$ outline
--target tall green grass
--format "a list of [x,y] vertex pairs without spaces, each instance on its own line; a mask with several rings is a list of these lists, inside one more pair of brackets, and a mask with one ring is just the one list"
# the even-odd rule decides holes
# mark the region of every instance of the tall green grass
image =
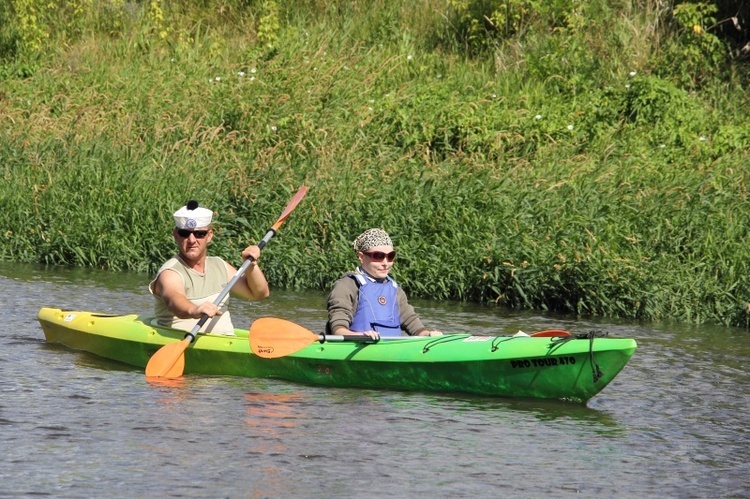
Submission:
[[[673,79],[660,68],[663,53],[679,51],[688,42],[659,27],[669,13],[604,2],[587,2],[588,10],[569,11],[569,22],[532,17],[512,36],[488,38],[482,47],[473,47],[452,2],[319,2],[313,0],[278,4],[278,19],[260,2],[161,2],[162,20],[140,3],[112,2],[105,13],[91,3],[85,19],[56,18],[60,42],[34,54],[19,51],[3,63],[0,90],[0,259],[153,272],[174,250],[170,214],[192,197],[216,211],[217,236],[210,250],[236,263],[243,246],[262,237],[298,186],[306,183],[311,190],[260,260],[272,286],[323,289],[356,263],[350,242],[367,227],[385,227],[400,251],[394,274],[412,296],[491,302],[507,307],[646,320],[664,319],[746,325],[750,286],[747,243],[748,212],[747,97],[741,72],[701,76],[701,81],[685,85],[683,67]],[[0,40],[14,39],[6,30]]]

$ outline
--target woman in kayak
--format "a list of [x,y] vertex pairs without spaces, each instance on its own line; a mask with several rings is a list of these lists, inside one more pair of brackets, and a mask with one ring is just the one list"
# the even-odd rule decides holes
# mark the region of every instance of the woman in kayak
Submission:
[[360,264],[356,270],[346,274],[335,282],[328,298],[328,332],[339,335],[363,334],[377,340],[380,336],[399,336],[404,330],[408,335],[429,336],[439,336],[442,332],[426,329],[414,309],[408,302],[406,294],[388,274],[392,268],[396,255],[390,236],[382,229],[372,228],[361,234],[353,243],[353,247]]
[[[219,306],[213,303],[237,271],[232,265],[220,258],[207,256],[207,247],[213,237],[211,225],[213,212],[198,205],[197,201],[191,201],[173,214],[175,225],[173,236],[179,252],[162,266],[148,288],[155,298],[155,311],[159,324],[190,331],[204,314],[210,318],[199,331],[234,336],[234,326],[227,308],[228,294]],[[250,300],[261,300],[269,296],[270,292],[265,276],[257,264],[261,249],[253,244],[242,251],[242,259],[254,258],[254,262],[248,267],[244,279],[239,279],[230,292]]]

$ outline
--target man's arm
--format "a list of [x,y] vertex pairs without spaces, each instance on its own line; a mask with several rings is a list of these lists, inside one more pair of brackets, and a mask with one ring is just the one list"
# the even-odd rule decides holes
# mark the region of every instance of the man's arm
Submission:
[[222,314],[217,306],[210,302],[204,303],[199,306],[194,305],[185,295],[184,286],[182,279],[177,272],[168,269],[161,272],[155,281],[152,287],[153,294],[162,298],[167,306],[175,316],[183,319],[190,318],[199,318],[204,314],[210,317]]
[[[258,301],[267,298],[270,294],[270,290],[266,279],[262,271],[257,265],[257,261],[260,256],[260,248],[257,246],[248,246],[242,253],[243,261],[251,257],[255,260],[248,268],[245,273],[245,279],[239,279],[233,287],[231,291],[235,294],[252,301]],[[228,277],[229,281],[236,275],[237,271],[233,266],[226,262]]]

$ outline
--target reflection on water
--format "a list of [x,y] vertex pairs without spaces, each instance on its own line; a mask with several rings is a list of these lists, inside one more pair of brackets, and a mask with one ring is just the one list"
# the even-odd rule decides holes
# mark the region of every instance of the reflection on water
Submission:
[[247,415],[246,424],[255,427],[262,427],[270,435],[276,434],[278,429],[287,429],[295,427],[300,405],[304,404],[304,397],[299,393],[293,393],[289,394],[283,393],[253,392],[245,394],[247,405]]
[[[585,405],[551,401],[499,399],[458,394],[403,393],[386,390],[331,389],[273,380],[196,376],[156,383],[147,381],[142,370],[45,343],[35,315],[43,305],[121,314],[151,310],[152,301],[145,288],[150,276],[75,269],[60,269],[0,263],[0,303],[7,312],[0,358],[0,445],[3,450],[0,473],[4,493],[11,496],[50,495],[58,497],[152,497],[158,495],[214,497],[363,496],[419,497],[424,496],[536,497],[547,496],[622,497],[668,495],[697,497],[748,496],[747,426],[750,386],[748,332],[741,329],[580,319],[511,311],[473,304],[413,300],[416,308],[430,327],[483,334],[562,328],[575,332],[601,328],[613,336],[636,338],[640,348],[616,380]],[[237,325],[248,325],[257,316],[271,316],[292,320],[312,330],[320,330],[325,322],[325,293],[272,290],[272,298],[260,303],[234,302]]]
[[171,396],[175,395],[180,395],[185,387],[187,382],[185,377],[171,378],[152,376],[144,376],[147,383],[155,387],[160,387],[167,388],[166,392],[164,392],[170,396],[170,403],[173,403]]

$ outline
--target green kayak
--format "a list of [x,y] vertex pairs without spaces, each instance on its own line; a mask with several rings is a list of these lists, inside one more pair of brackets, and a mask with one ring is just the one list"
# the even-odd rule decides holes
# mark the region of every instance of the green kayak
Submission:
[[[314,340],[306,340],[284,354],[285,340],[300,340],[294,336],[303,327],[280,319],[264,318],[253,324],[273,324],[275,330],[269,331],[252,347],[249,338],[253,330],[236,330],[236,337],[200,334],[184,353],[186,374],[222,375],[280,379],[332,387],[350,387],[439,392],[461,392],[488,396],[557,399],[585,402],[603,389],[625,366],[636,350],[636,340],[601,337],[595,334],[535,336],[476,336],[469,334],[450,334],[434,337],[410,337],[382,339],[376,344],[308,333]],[[38,315],[47,342],[143,368],[155,352],[165,345],[183,340],[186,332],[156,325],[153,317],[134,315],[108,315],[89,312],[42,308]],[[266,355],[275,348],[278,356]]]

